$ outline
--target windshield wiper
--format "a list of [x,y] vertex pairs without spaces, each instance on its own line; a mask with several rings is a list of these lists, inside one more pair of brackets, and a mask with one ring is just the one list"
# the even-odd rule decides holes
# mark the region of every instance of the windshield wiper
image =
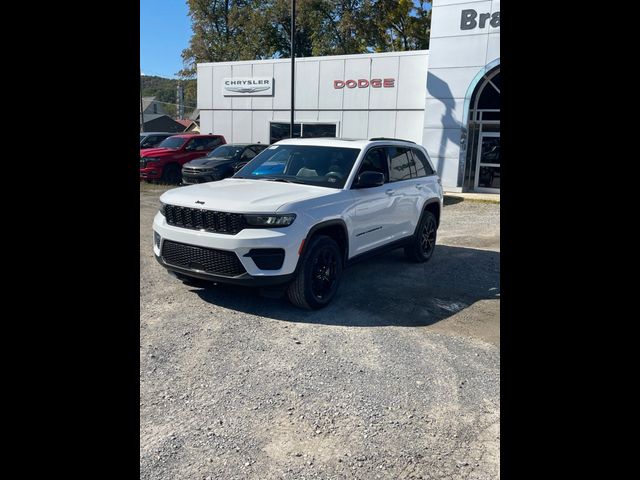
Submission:
[[265,180],[281,182],[292,183],[304,184],[305,182],[298,181],[281,177],[262,177],[259,179],[263,179]]

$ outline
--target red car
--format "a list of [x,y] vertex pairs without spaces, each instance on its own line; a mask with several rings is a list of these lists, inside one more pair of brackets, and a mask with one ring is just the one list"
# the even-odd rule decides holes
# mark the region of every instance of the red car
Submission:
[[151,180],[161,180],[168,183],[179,183],[181,179],[181,173],[182,165],[192,160],[205,156],[211,151],[222,144],[226,144],[225,138],[221,135],[203,135],[185,134],[171,136],[163,141],[155,148],[141,150],[140,157],[140,179]]

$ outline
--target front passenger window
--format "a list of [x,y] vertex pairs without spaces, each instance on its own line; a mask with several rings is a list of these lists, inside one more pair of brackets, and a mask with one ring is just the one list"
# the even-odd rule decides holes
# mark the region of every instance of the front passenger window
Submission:
[[384,148],[374,148],[367,153],[360,166],[357,176],[366,171],[371,171],[383,173],[386,184],[389,180],[389,176],[387,168],[387,156]]

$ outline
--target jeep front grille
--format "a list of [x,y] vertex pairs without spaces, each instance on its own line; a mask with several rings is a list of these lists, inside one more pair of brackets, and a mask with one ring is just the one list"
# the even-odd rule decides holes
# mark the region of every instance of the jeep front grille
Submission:
[[171,205],[167,204],[165,207],[165,214],[166,220],[169,225],[185,228],[225,234],[234,235],[241,231],[244,227],[244,221],[242,215],[234,213],[221,212],[185,207]]

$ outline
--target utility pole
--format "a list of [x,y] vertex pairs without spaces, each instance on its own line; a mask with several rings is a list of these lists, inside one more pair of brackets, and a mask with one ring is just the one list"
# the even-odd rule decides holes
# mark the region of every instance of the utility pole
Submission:
[[178,119],[182,120],[184,117],[184,101],[183,88],[181,83],[177,83],[177,113]]
[[295,4],[295,0],[291,0],[292,5],[291,8],[291,38],[290,42],[291,46],[291,111],[290,134],[290,138],[293,138],[294,126],[294,115],[295,107],[294,109],[295,93],[294,95],[295,87],[295,19],[296,13]]
[[144,132],[144,116],[143,112],[144,112],[143,108],[142,89],[142,73],[140,68],[140,118],[141,132]]

